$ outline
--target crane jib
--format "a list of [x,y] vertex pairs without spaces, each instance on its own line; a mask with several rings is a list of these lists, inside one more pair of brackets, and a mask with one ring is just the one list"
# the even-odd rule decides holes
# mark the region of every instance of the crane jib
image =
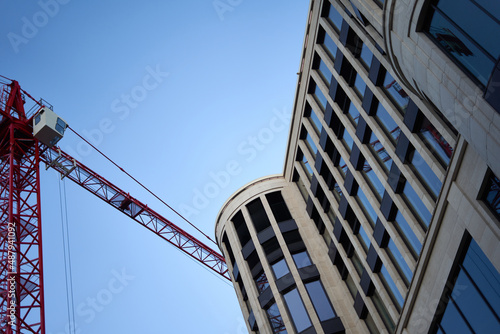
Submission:
[[229,272],[223,256],[203,243],[156,212],[87,167],[56,147],[50,148],[41,144],[41,160],[46,163],[46,168],[52,168],[60,173],[62,178],[66,177],[81,186],[139,223],[187,254],[230,281]]

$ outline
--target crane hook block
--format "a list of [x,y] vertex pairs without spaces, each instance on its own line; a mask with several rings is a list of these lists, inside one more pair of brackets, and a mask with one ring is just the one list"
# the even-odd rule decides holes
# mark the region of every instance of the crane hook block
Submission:
[[33,133],[34,137],[47,146],[52,147],[62,138],[67,127],[67,123],[50,109],[44,106],[36,114],[33,119]]

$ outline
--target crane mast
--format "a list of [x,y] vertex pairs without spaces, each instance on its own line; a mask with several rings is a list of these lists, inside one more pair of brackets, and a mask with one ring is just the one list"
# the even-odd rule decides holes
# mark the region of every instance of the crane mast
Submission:
[[[44,118],[56,117],[53,129],[45,129],[38,133],[42,136],[50,136],[52,130],[59,132],[62,138],[61,123],[65,125],[50,109],[35,100],[21,89],[17,81],[13,81],[0,86],[0,334],[23,333],[45,333],[42,248],[40,194],[40,162],[45,162],[47,169],[51,168],[101,199],[173,245],[183,252],[226,279],[230,280],[228,269],[223,256],[147,206],[53,145],[60,137],[49,143],[33,135],[33,117],[37,125],[44,111]],[[25,112],[24,105],[26,96],[37,102],[36,115],[31,115],[32,110]]]
[[18,83],[14,80],[10,85],[2,87],[0,101],[0,218],[0,333],[44,333],[44,313],[41,221],[39,168],[40,150],[37,140],[33,137],[31,123],[25,112],[22,92]]

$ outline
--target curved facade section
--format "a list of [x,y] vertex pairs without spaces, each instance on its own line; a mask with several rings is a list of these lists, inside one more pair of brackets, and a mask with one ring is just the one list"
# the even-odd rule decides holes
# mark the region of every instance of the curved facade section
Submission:
[[364,325],[356,323],[355,312],[342,294],[334,295],[333,291],[338,290],[342,280],[334,269],[331,261],[325,261],[324,254],[328,253],[328,248],[306,212],[305,203],[295,183],[287,182],[281,175],[258,180],[244,187],[228,200],[219,214],[216,226],[217,241],[228,263],[232,279],[243,314],[246,319],[249,332],[254,333],[345,333],[345,324],[355,324],[351,331],[356,331],[355,327]]
[[[492,3],[479,4],[478,2],[441,0],[413,0],[409,1],[391,0],[385,2],[384,13],[384,37],[386,49],[393,69],[398,78],[416,97],[440,110],[446,118],[456,129],[481,155],[489,165],[495,165],[500,158],[500,95],[498,91],[500,84],[500,51],[497,37],[500,32],[500,7]],[[495,167],[495,173],[500,173],[500,168]]]
[[[459,34],[462,16],[470,13],[471,23],[486,12],[477,6],[491,6],[494,2],[451,0],[414,1],[370,0],[311,0],[283,176],[265,177],[245,186],[228,200],[219,214],[216,230],[218,243],[228,263],[238,298],[251,333],[456,333],[467,326],[471,332],[500,332],[500,259],[500,198],[499,109],[491,95],[494,90],[497,61],[488,41],[490,31],[498,30],[494,24],[480,35],[468,26],[467,42]],[[477,68],[478,51],[490,58]],[[500,16],[492,6],[486,16],[494,21]],[[482,50],[477,50],[469,38],[482,45]],[[480,322],[474,310],[483,310]]]

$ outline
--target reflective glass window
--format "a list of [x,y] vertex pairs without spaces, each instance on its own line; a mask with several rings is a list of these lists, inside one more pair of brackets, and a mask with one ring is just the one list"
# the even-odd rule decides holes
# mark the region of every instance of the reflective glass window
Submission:
[[398,231],[403,237],[408,246],[414,253],[418,257],[421,251],[422,245],[418,238],[407,222],[404,217],[400,211],[397,212],[394,223]]
[[423,224],[427,227],[429,226],[432,216],[431,214],[411,185],[406,181],[403,190],[404,197],[417,216]]
[[478,333],[500,333],[500,274],[486,256],[475,241],[472,239],[462,262],[458,266],[456,276],[450,279],[449,283],[452,287],[441,300],[448,300],[444,314],[434,329],[434,333],[441,331],[447,333],[463,332]]
[[488,207],[497,215],[500,216],[500,180],[492,172],[488,178],[486,185],[485,194],[484,192],[483,198]]
[[349,133],[347,129],[344,129],[343,138],[344,143],[346,148],[348,149],[346,150],[350,153],[352,149],[354,143],[352,138]]
[[343,19],[340,13],[330,4],[329,8],[328,17],[328,21],[336,28],[337,32],[339,32],[342,26],[342,23]]
[[412,278],[413,274],[412,270],[410,268],[407,264],[401,253],[392,239],[390,239],[388,245],[387,249],[392,258],[395,265],[402,275],[402,276],[405,280],[406,284],[408,285]]
[[381,164],[385,172],[388,173],[392,164],[392,159],[378,138],[372,130],[372,132],[369,141],[369,145],[372,151],[375,154],[376,158],[383,164]]
[[269,193],[265,195],[268,202],[275,218],[278,223],[292,219],[292,217],[290,213],[287,205],[280,191],[274,191],[276,192]]
[[297,288],[294,289],[283,295],[290,314],[293,323],[298,333],[312,326],[311,322]]
[[325,48],[327,52],[334,61],[336,54],[338,48],[337,46],[331,37],[325,31],[325,36],[322,42],[322,43]]
[[385,132],[392,141],[396,144],[400,134],[401,130],[397,124],[380,102],[378,104],[377,111],[375,116],[377,120],[382,126]]
[[380,201],[382,197],[385,190],[385,189],[381,182],[377,176],[367,160],[365,160],[363,167],[363,171],[362,171],[365,176],[365,178],[369,180],[369,185],[374,192],[378,199]]
[[354,83],[355,90],[358,96],[362,99],[365,93],[366,85],[366,84],[359,74],[357,72],[356,77]]
[[269,283],[266,275],[264,271],[262,271],[255,280],[256,286],[259,293],[263,292],[268,286],[269,288]]
[[320,321],[325,321],[334,318],[336,315],[331,304],[329,299],[320,281],[315,281],[305,284],[306,289],[312,302],[316,312]]
[[317,147],[314,142],[310,134],[307,134],[306,141],[307,144],[313,157],[315,157],[318,151]]
[[444,138],[438,130],[425,118],[424,119],[421,128],[419,132],[420,136],[426,144],[444,167],[448,166],[454,149]]
[[301,162],[303,166],[305,169],[307,176],[311,179],[313,175],[313,170],[307,159],[305,155],[304,154]]
[[304,251],[292,255],[294,261],[297,267],[297,268],[301,268],[306,267],[312,265],[312,264],[311,260],[306,251]]
[[261,200],[258,198],[246,205],[253,224],[257,232],[258,233],[271,226],[270,222]]
[[371,243],[369,238],[366,232],[362,226],[360,224],[359,231],[359,238],[364,249],[367,251]]
[[319,104],[323,107],[323,110],[326,110],[327,100],[325,96],[319,87],[319,86],[316,85],[314,93],[314,95]]
[[352,123],[357,125],[359,120],[360,114],[359,112],[352,102],[349,103],[348,113],[350,120],[351,118]]
[[282,277],[290,272],[288,267],[284,258],[283,258],[271,266],[275,275],[276,279],[278,279]]
[[390,275],[385,266],[386,265],[382,265],[380,273],[381,274],[383,279],[382,280],[392,299],[395,304],[396,308],[400,311],[404,302],[404,298],[399,291],[393,279]]
[[376,212],[373,208],[368,199],[360,187],[358,190],[357,195],[360,201],[362,207],[365,211],[367,215],[368,220],[373,227],[374,225],[375,220],[376,222],[377,216]]
[[324,60],[320,59],[320,63],[318,69],[326,84],[327,84],[329,87],[332,76],[332,74],[331,72],[327,66],[323,61]]
[[57,118],[56,126],[56,130],[62,135],[63,135],[67,126],[67,124],[62,120],[63,119]]
[[442,183],[423,158],[418,151],[414,150],[413,155],[410,162],[412,167],[416,172],[420,178],[430,191],[434,198],[437,198],[441,189]]
[[287,332],[281,315],[277,305],[275,302],[274,304],[269,307],[266,311],[267,316],[269,320],[273,333],[286,334]]
[[339,161],[339,169],[342,175],[345,177],[346,173],[347,173],[348,167],[342,156]]
[[396,81],[389,72],[386,72],[384,80],[383,87],[388,94],[404,114],[409,103],[410,99],[404,90]]
[[368,45],[364,44],[362,46],[360,57],[361,60],[363,65],[368,69],[371,65],[373,54],[367,46]]
[[431,18],[427,30],[433,39],[450,57],[456,61],[479,82],[482,86],[486,86],[491,73],[500,54],[500,46],[496,37],[500,34],[500,6],[497,1],[444,0],[439,0],[431,9]]
[[318,134],[321,132],[322,126],[321,122],[316,113],[314,110],[311,110],[310,116],[309,117],[311,121],[311,123]]

